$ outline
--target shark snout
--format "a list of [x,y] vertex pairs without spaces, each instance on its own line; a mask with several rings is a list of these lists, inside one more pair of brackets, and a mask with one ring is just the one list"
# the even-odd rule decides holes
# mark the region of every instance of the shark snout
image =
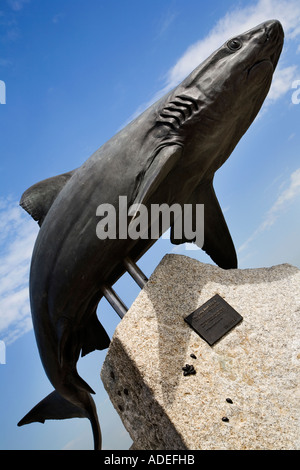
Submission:
[[265,23],[265,31],[268,38],[274,41],[283,41],[284,35],[283,27],[282,27],[281,23],[277,20],[272,20]]
[[265,43],[267,48],[266,52],[275,70],[283,45],[284,37],[284,33],[283,28],[281,24],[278,20],[272,20],[265,23]]

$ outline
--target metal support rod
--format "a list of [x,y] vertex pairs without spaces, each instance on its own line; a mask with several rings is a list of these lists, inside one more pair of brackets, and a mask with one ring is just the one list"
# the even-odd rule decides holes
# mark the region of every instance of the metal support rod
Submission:
[[135,281],[138,284],[140,288],[144,287],[148,280],[148,279],[140,269],[130,258],[126,257],[123,261],[123,263],[126,269]]
[[112,287],[105,285],[102,286],[102,291],[104,295],[107,300],[117,313],[121,319],[122,318],[123,318],[126,313],[127,313],[128,309],[112,288]]
[[[129,309],[126,306],[111,286],[106,285],[102,285],[101,289],[102,289],[103,294],[107,300],[120,317],[122,319]],[[139,268],[130,258],[126,257],[123,261],[124,266],[129,273],[135,281],[139,285],[140,289],[144,287],[148,280],[148,279],[144,274]]]

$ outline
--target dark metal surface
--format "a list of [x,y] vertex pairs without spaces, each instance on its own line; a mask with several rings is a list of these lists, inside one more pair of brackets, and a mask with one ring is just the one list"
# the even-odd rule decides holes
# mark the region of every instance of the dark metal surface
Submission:
[[[95,448],[101,447],[101,434],[91,389],[77,373],[76,364],[81,351],[83,355],[95,350],[107,348],[110,340],[96,315],[97,306],[103,295],[102,285],[112,286],[126,270],[123,261],[128,256],[135,263],[156,241],[151,239],[99,239],[96,235],[96,208],[103,203],[113,204],[119,215],[118,196],[126,196],[129,206],[142,204],[149,208],[153,204],[204,204],[204,249],[216,264],[223,268],[237,268],[237,259],[233,242],[213,188],[214,174],[227,159],[256,116],[268,92],[283,44],[283,32],[280,23],[274,20],[265,23],[227,42],[200,65],[177,87],[158,101],[101,147],[78,169],[37,183],[23,194],[20,204],[41,226],[33,251],[30,275],[30,300],[35,335],[42,363],[49,379],[56,390],[24,417],[19,424],[78,416],[89,417],[93,428]],[[186,242],[186,237],[176,240],[171,226],[171,242],[178,244]],[[134,215],[129,213],[128,224]],[[71,406],[62,406],[63,400]]]
[[211,346],[217,342],[234,327],[242,321],[243,317],[230,306],[223,298],[217,294],[191,314],[184,319],[194,330],[197,333]]

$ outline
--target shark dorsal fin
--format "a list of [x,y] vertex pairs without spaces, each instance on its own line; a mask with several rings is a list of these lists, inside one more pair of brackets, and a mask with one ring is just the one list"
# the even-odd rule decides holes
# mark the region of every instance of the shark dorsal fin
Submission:
[[20,201],[20,206],[30,214],[35,221],[41,226],[44,219],[54,201],[61,190],[73,175],[76,170],[43,180],[35,184],[26,190],[23,194]]

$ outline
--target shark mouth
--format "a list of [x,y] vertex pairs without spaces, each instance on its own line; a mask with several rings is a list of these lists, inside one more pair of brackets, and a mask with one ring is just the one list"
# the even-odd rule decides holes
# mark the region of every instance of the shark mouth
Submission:
[[271,77],[274,71],[273,61],[270,59],[264,59],[257,62],[251,67],[248,69],[248,73],[247,78],[256,83],[260,82],[266,79]]
[[272,58],[267,58],[269,59],[263,59],[259,61],[258,61],[248,69],[248,76],[251,72],[251,71],[258,67],[262,64],[263,64],[267,63],[271,65],[274,71],[273,61]]

